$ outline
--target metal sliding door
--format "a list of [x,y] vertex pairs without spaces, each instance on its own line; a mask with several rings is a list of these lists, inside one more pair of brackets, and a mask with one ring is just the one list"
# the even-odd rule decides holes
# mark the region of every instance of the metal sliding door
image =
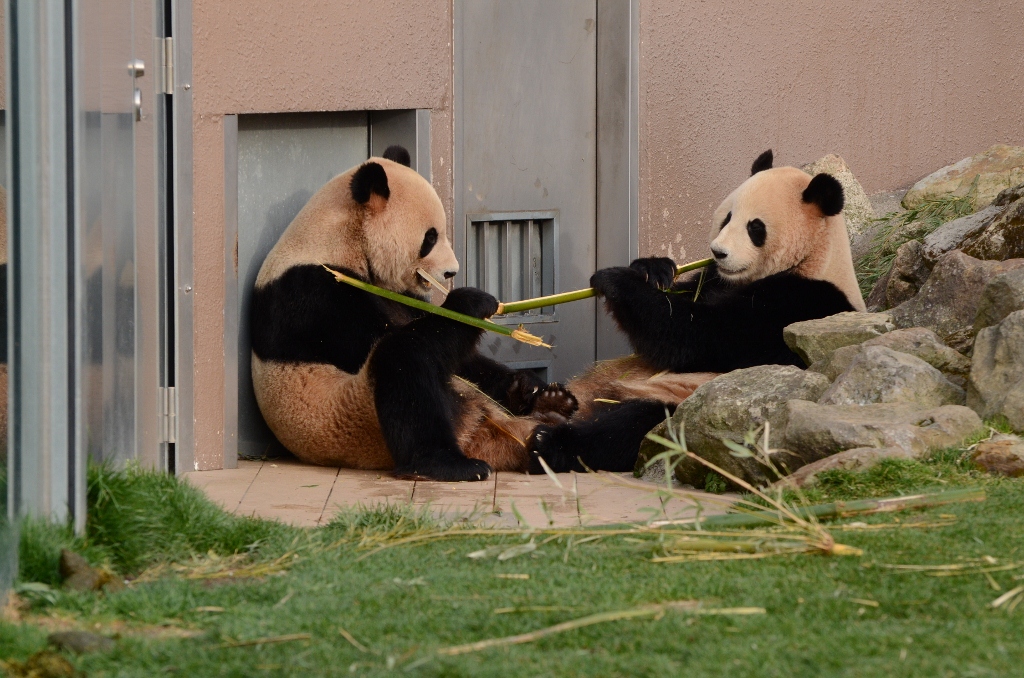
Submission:
[[152,0],[82,0],[79,6],[81,70],[78,77],[80,149],[80,267],[82,443],[90,458],[121,463],[134,458],[146,467],[168,468],[165,417],[166,387],[167,249],[167,216],[166,191],[165,150],[166,108],[163,89],[162,3]]
[[[459,284],[482,287],[504,302],[587,286],[596,262],[596,164],[597,2],[593,0],[459,1],[455,4],[455,246],[461,262]],[[506,323],[525,324],[532,333],[543,336],[553,349],[534,347],[489,335],[481,343],[481,352],[512,366],[536,369],[552,380],[562,380],[580,372],[595,359],[595,302],[589,300],[504,319]]]
[[162,75],[164,5],[162,0],[97,0],[57,1],[11,0],[7,3],[11,157],[10,255],[11,387],[10,394],[11,492],[15,513],[44,515],[59,521],[71,516],[80,530],[84,524],[84,468],[87,457],[120,465],[133,459],[148,467],[167,468],[167,428],[165,424],[167,333],[168,224],[165,119],[168,108]]

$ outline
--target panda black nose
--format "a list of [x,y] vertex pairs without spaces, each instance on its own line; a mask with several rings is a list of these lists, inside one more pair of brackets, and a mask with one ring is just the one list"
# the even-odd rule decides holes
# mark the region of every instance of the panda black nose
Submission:
[[446,280],[452,278],[456,275],[457,271],[446,271],[443,275],[443,276]]
[[718,249],[712,246],[711,249],[713,254],[715,258],[720,260],[725,258],[729,254],[726,252]]

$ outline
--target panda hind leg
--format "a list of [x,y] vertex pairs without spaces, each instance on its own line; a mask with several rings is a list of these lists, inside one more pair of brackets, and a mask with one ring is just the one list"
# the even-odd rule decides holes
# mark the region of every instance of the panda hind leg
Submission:
[[539,461],[540,457],[555,472],[598,470],[621,472],[633,470],[640,446],[646,434],[674,410],[674,406],[652,400],[632,400],[596,409],[589,418],[553,426],[541,425],[536,428],[527,443],[530,473],[540,473],[544,471]]

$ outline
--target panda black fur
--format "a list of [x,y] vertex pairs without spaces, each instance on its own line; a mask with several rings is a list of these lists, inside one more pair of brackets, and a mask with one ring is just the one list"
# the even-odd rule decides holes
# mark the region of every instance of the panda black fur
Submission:
[[[726,198],[715,212],[711,235],[714,264],[680,282],[673,282],[676,264],[668,258],[637,259],[629,266],[596,271],[590,282],[634,348],[637,356],[598,367],[567,386],[581,404],[580,412],[567,425],[538,427],[528,443],[532,456],[531,471],[540,472],[539,455],[557,472],[586,467],[625,471],[632,469],[642,438],[698,386],[719,373],[762,364],[804,365],[783,341],[783,328],[792,323],[865,308],[853,270],[847,233],[842,215],[843,193],[840,183],[827,173],[812,177],[793,167],[773,168],[770,150],[754,161],[751,177]],[[617,404],[588,405],[596,400],[620,400]],[[621,383],[626,374],[633,385],[631,391]]]
[[[317,464],[374,469],[392,469],[397,476],[443,480],[481,480],[493,470],[525,470],[527,457],[523,444],[538,420],[509,414],[536,414],[563,421],[576,404],[558,385],[548,386],[529,374],[514,372],[476,352],[481,330],[413,309],[337,282],[322,264],[393,291],[428,299],[430,287],[415,271],[420,267],[437,279],[454,277],[459,265],[447,239],[444,209],[430,184],[408,167],[409,153],[394,146],[381,158],[375,158],[333,179],[313,196],[287,229],[261,266],[251,307],[253,384],[262,414],[281,443],[302,460]],[[480,318],[495,314],[497,302],[491,295],[473,288],[459,288],[448,294],[443,307]]]

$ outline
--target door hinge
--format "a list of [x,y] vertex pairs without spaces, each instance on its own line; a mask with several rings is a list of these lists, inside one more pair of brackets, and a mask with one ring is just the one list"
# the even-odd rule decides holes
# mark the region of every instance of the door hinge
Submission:
[[175,389],[174,387],[161,387],[159,396],[160,400],[160,430],[162,443],[176,443],[177,423],[177,403]]
[[161,52],[162,56],[161,72],[162,74],[162,92],[166,94],[174,94],[174,62],[173,37],[161,38],[162,46]]

